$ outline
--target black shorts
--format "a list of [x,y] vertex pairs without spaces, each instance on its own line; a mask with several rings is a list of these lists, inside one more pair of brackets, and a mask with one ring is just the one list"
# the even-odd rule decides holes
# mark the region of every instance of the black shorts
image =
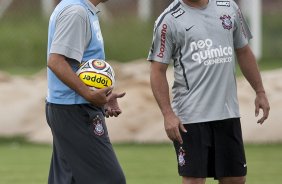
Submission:
[[234,177],[245,176],[247,172],[247,168],[243,143],[242,136],[240,118],[229,119],[209,122],[189,124],[184,125],[188,133],[181,132],[183,143],[181,146],[178,142],[174,142],[174,145],[177,157],[179,175],[182,176],[200,178],[213,177],[216,179],[223,177]]
[[125,178],[122,170],[114,152],[112,145],[109,139],[104,117],[103,112],[93,106],[87,104],[77,105],[58,105],[47,103],[46,106],[46,113],[47,121],[52,131],[53,137],[53,152],[50,169],[48,183],[51,184],[91,184],[95,183],[104,184],[125,184]]

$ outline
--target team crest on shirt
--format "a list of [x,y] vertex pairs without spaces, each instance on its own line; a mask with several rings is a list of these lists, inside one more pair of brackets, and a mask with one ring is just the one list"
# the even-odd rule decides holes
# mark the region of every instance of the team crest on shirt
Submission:
[[220,17],[220,20],[222,20],[222,25],[224,29],[226,29],[230,30],[233,26],[232,25],[231,16],[229,15],[224,15]]
[[185,159],[185,151],[181,146],[178,152],[178,162],[179,166],[184,166],[186,162]]
[[97,115],[93,120],[93,130],[96,135],[101,136],[103,135],[105,131],[104,132],[103,122],[101,118]]

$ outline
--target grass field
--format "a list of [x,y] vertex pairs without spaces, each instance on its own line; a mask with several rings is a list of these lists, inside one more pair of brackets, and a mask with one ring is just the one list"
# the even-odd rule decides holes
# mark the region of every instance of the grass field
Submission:
[[[118,157],[126,175],[128,184],[177,184],[181,181],[177,174],[175,157],[172,145],[168,144],[115,144],[114,146]],[[0,184],[45,184],[47,179],[51,154],[51,145],[34,144],[28,143],[19,139],[1,139],[0,144]],[[246,152],[248,163],[248,177],[247,175],[248,184],[277,184],[281,183],[282,177],[281,173],[282,167],[282,144],[268,144],[258,145],[246,144]],[[218,183],[212,179],[208,179],[206,184],[214,184]]]

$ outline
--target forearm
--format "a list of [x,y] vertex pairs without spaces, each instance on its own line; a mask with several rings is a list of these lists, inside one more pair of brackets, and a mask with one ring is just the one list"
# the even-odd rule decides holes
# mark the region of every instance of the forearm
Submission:
[[168,82],[166,76],[166,70],[167,66],[165,67],[160,68],[158,67],[159,63],[152,63],[151,68],[151,73],[150,78],[152,91],[155,98],[163,115],[164,116],[172,113],[173,111],[171,107],[169,95],[169,87]]
[[242,72],[244,76],[250,84],[257,94],[258,93],[265,92],[264,89],[261,77],[258,66],[256,62],[255,56],[253,54],[249,46],[247,46],[241,49],[237,49],[236,51],[238,63]]
[[164,118],[164,126],[167,134],[169,138],[173,141],[177,141],[181,144],[183,143],[182,136],[181,138],[180,130],[186,133],[187,131],[179,119],[172,110],[169,95],[169,87],[168,82],[166,76],[167,65],[156,62],[152,62],[151,67],[151,75],[150,73],[151,86],[153,93],[162,113]]
[[87,91],[89,91],[89,88],[79,79],[66,60],[64,56],[56,54],[51,54],[48,61],[47,65],[50,70],[52,70],[59,79],[65,84],[72,89],[85,98],[87,98]]

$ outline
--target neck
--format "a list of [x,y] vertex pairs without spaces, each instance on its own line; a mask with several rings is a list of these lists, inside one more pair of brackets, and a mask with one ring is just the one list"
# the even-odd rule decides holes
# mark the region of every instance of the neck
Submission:
[[183,0],[184,3],[192,7],[199,8],[201,8],[207,5],[209,1],[210,0]]
[[101,1],[102,0],[88,0],[95,6],[97,6]]

